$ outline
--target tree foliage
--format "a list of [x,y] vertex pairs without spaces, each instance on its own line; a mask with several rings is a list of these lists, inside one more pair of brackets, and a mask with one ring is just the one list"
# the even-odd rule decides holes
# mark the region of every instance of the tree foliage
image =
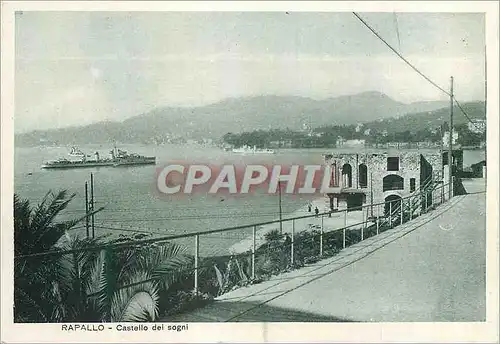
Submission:
[[[68,196],[64,190],[54,195],[49,192],[38,206],[32,207],[29,202],[14,195],[15,269],[14,284],[15,288],[14,317],[16,322],[89,322],[96,321],[113,322],[136,321],[154,321],[159,315],[160,296],[168,291],[170,287],[184,275],[184,270],[192,267],[193,258],[186,254],[180,246],[172,243],[155,244],[117,249],[109,248],[95,251],[94,246],[104,244],[100,239],[79,238],[69,232],[81,219],[60,222],[56,221],[57,216],[64,210],[75,195]],[[73,253],[44,255],[39,257],[30,255],[51,251],[66,251],[71,249]]]

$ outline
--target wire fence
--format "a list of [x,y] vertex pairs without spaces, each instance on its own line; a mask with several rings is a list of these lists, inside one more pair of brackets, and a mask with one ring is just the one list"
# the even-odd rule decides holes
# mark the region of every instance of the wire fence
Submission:
[[[347,209],[332,211],[234,227],[201,232],[169,235],[159,232],[155,237],[138,240],[126,240],[122,242],[114,242],[67,250],[58,250],[18,256],[14,257],[17,263],[28,260],[58,257],[86,252],[97,254],[103,252],[119,254],[129,250],[166,246],[175,243],[183,248],[182,253],[187,258],[176,273],[182,272],[183,276],[182,288],[192,291],[196,294],[208,294],[214,297],[240,286],[256,283],[276,274],[303,266],[334,255],[346,248],[388,230],[404,224],[448,201],[447,184],[434,180],[423,182],[421,189],[405,197],[397,196],[386,202],[361,206],[357,210]],[[174,271],[165,270],[160,273],[154,273],[145,279],[116,285],[118,290],[130,288],[154,281],[161,281]],[[120,229],[96,224],[100,228]],[[87,297],[95,297],[95,292],[90,292]]]

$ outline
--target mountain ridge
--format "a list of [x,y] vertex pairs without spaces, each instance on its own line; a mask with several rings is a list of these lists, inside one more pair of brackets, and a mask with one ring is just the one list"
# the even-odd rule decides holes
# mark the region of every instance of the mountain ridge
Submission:
[[118,142],[148,142],[157,137],[180,137],[198,139],[204,138],[217,139],[228,132],[237,132],[276,128],[299,130],[305,126],[315,128],[323,125],[354,124],[389,118],[396,118],[412,112],[419,113],[435,110],[446,106],[449,102],[435,101],[425,101],[406,104],[394,100],[383,93],[375,91],[316,100],[307,97],[271,95],[230,98],[205,106],[195,107],[158,107],[152,110],[124,120],[120,122],[108,121],[97,122],[87,125],[45,130],[39,130],[15,135],[16,145],[36,145],[42,142],[56,142],[60,144],[74,144]]

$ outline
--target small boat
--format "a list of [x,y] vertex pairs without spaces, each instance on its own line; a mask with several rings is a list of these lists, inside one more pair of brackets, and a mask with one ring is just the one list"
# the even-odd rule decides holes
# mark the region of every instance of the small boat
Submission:
[[232,149],[232,152],[236,153],[245,154],[275,154],[275,151],[270,149],[262,149],[258,148],[255,146],[252,147],[248,146],[245,146],[241,147]]

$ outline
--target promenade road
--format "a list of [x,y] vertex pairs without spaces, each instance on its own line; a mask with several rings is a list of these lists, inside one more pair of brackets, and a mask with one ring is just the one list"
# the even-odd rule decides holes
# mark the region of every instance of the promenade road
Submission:
[[486,310],[486,263],[485,259],[486,235],[486,201],[484,179],[463,182],[470,194],[455,197],[450,201],[408,223],[361,242],[342,251],[337,255],[314,264],[273,278],[262,283],[238,289],[221,296],[214,302],[203,308],[163,320],[188,322],[235,321],[245,322],[278,321],[338,321],[373,322],[484,321]]

